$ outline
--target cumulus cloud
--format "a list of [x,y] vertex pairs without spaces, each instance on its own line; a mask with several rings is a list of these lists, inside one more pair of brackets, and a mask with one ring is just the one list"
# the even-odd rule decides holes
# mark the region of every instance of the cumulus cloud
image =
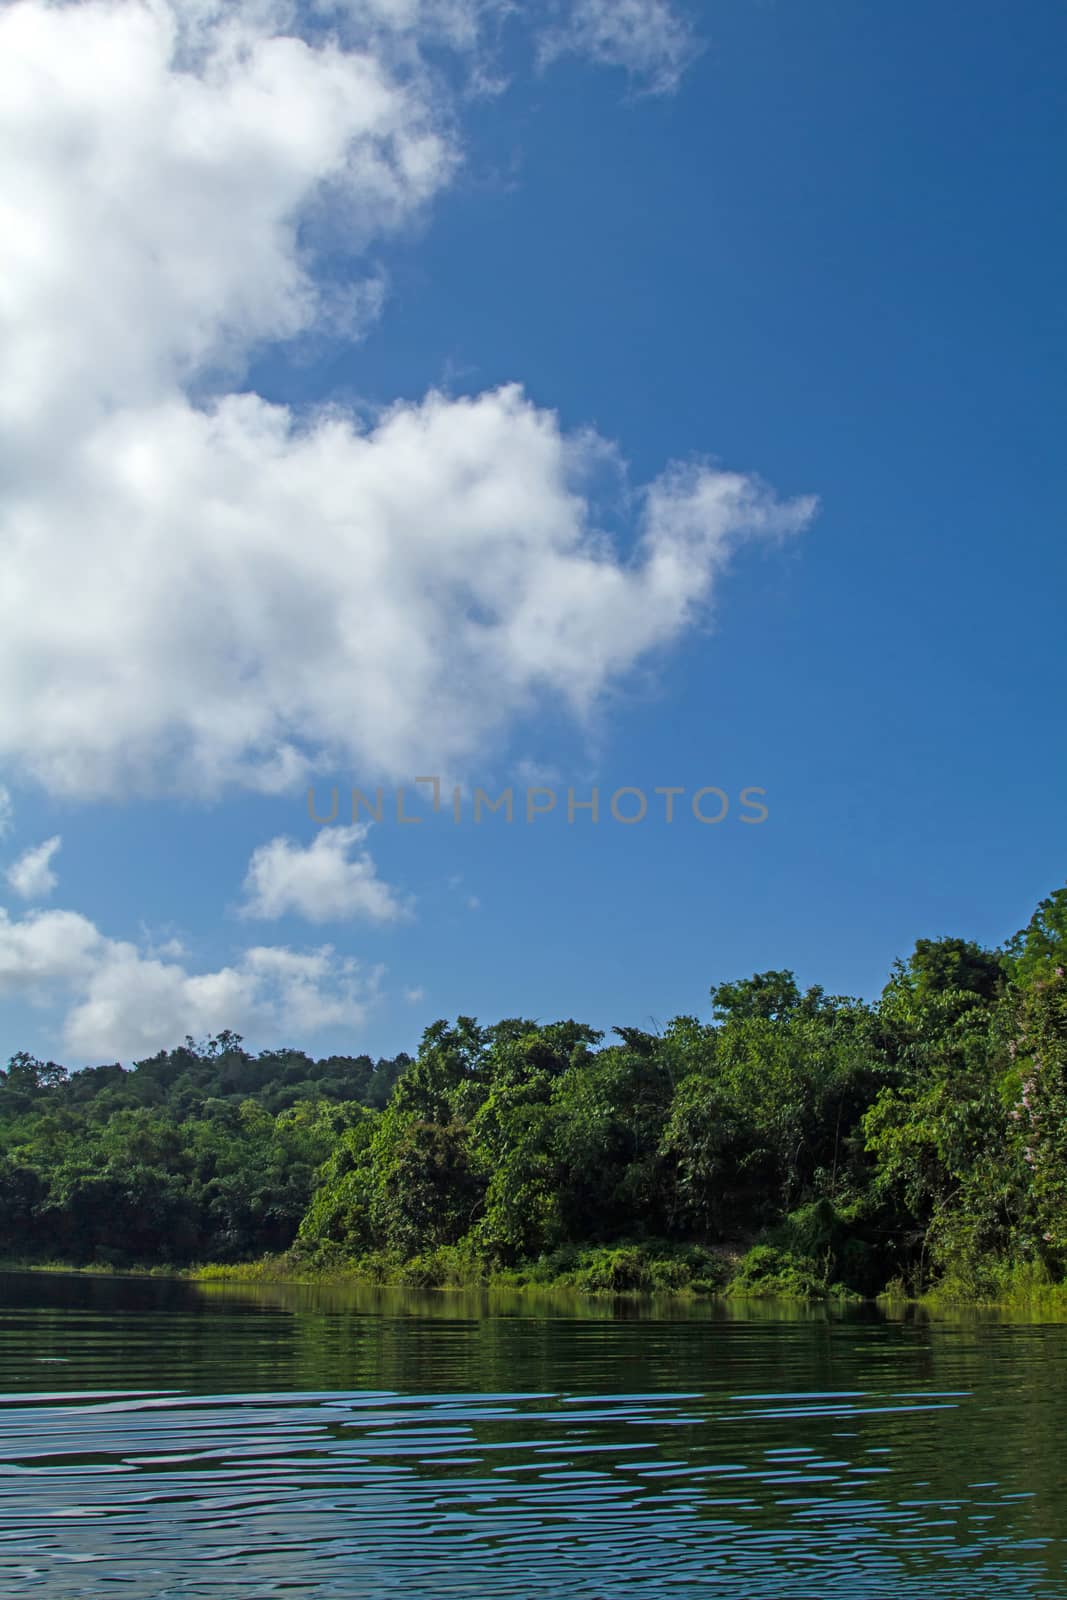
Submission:
[[58,877],[51,867],[51,860],[61,847],[61,836],[57,835],[23,852],[5,873],[7,883],[22,899],[33,900],[45,898],[53,891],[58,882]]
[[604,65],[623,68],[647,93],[672,93],[677,87],[684,72],[699,52],[700,45],[693,27],[668,0],[574,0],[565,24],[547,32],[542,45],[542,59],[550,60],[567,53],[577,53]]
[[[57,792],[80,796],[181,789],[208,794],[233,783],[277,791],[330,766],[403,780],[415,770],[457,770],[547,698],[582,716],[649,651],[672,644],[711,599],[716,578],[741,540],[796,532],[813,514],[810,499],[780,502],[757,480],[704,465],[673,467],[637,496],[630,537],[618,546],[600,532],[585,485],[605,446],[587,434],[571,435],[513,384],[465,400],[434,394],[369,417],[333,408],[305,416],[239,388],[240,371],[257,346],[335,327],[380,300],[381,273],[367,253],[447,186],[461,156],[451,114],[418,49],[423,34],[472,51],[493,4],[464,0],[361,0],[319,7],[331,28],[301,32],[303,10],[266,0],[217,6],[206,0],[16,0],[0,9],[0,530],[6,555],[0,598],[0,756]],[[631,64],[584,0],[572,18],[587,54]],[[316,247],[326,242],[353,262],[340,297]]]
[[0,405],[6,422],[24,436],[49,419],[73,429],[81,441],[101,415],[157,400],[207,365],[241,361],[258,341],[289,338],[315,324],[324,296],[299,235],[328,202],[341,237],[359,246],[402,222],[447,181],[458,154],[427,90],[396,78],[374,54],[276,31],[275,9],[246,3],[217,9],[185,0],[93,0],[55,5],[17,0],[0,14],[3,279],[0,315],[6,349]]
[[428,40],[443,42],[458,50],[473,51],[481,44],[485,27],[494,19],[504,19],[515,10],[513,0],[318,0],[319,9],[354,24],[363,31],[370,30],[377,33],[379,44]]
[[397,922],[409,914],[408,905],[390,886],[378,877],[375,863],[367,850],[350,853],[367,838],[368,825],[322,829],[307,847],[285,837],[277,837],[256,849],[251,859],[244,886],[246,898],[241,913],[248,918],[275,919],[291,913],[314,923],[363,919],[379,923]]
[[83,981],[100,960],[108,943],[90,921],[79,913],[63,910],[33,912],[20,919],[14,919],[0,907],[0,993],[24,993],[35,1003],[39,1002],[44,988],[56,984],[67,985]]
[[9,790],[4,785],[0,784],[0,839],[10,832],[13,826],[14,809]]
[[243,951],[231,965],[207,972],[191,972],[179,961],[144,952],[130,942],[108,938],[88,919],[72,911],[38,911],[16,920],[0,909],[0,993],[16,993],[38,1005],[66,1002],[63,1046],[78,1059],[131,1059],[171,1047],[189,1034],[200,1037],[230,1027],[250,1037],[273,1041],[288,1037],[302,1040],[326,1027],[361,1025],[378,993],[383,970],[337,954],[330,945],[303,952],[281,947],[256,947]]
[[670,474],[645,494],[637,556],[622,560],[594,531],[575,482],[583,449],[515,387],[465,401],[432,395],[420,404],[398,406],[367,434],[341,415],[299,431],[287,411],[250,395],[229,397],[203,412],[179,400],[107,418],[97,430],[91,454],[38,488],[14,583],[0,597],[0,746],[59,791],[106,794],[166,784],[210,790],[235,781],[280,790],[322,762],[402,779],[417,768],[454,770],[545,694],[586,712],[604,689],[650,649],[670,643],[711,596],[713,581],[740,539],[800,529],[812,513],[808,500],[782,504],[753,480],[705,467]]

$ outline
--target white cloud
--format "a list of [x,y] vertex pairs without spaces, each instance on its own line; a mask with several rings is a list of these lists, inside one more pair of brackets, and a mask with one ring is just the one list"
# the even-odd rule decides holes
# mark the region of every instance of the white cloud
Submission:
[[424,1000],[426,996],[424,988],[416,985],[406,988],[404,992],[404,998],[407,1003],[411,1005],[418,1005]]
[[456,153],[428,98],[395,78],[369,53],[306,43],[255,21],[262,8],[236,4],[225,14],[183,3],[90,0],[57,6],[19,0],[1,15],[4,291],[0,304],[6,347],[0,414],[20,433],[49,420],[85,435],[102,414],[153,403],[209,363],[241,361],[255,341],[290,337],[313,325],[322,300],[297,232],[327,197],[352,242],[363,243],[403,220],[448,179]]
[[305,953],[281,947],[255,947],[244,951],[231,965],[203,973],[190,972],[179,962],[144,953],[131,943],[107,938],[86,918],[71,911],[40,911],[16,920],[0,909],[0,993],[15,993],[41,1006],[61,998],[68,1006],[63,1027],[63,1046],[79,1059],[133,1059],[179,1043],[188,1034],[200,1037],[227,1027],[273,1044],[286,1037],[297,1042],[326,1027],[360,1025],[377,997],[383,970],[337,955],[329,944]]
[[57,835],[23,852],[5,873],[6,881],[19,896],[27,900],[37,900],[47,897],[57,885],[59,879],[51,867],[51,860],[61,847],[61,836]]
[[201,413],[178,399],[104,419],[74,466],[36,487],[13,582],[0,595],[0,748],[53,788],[81,795],[169,785],[211,790],[232,781],[279,789],[303,778],[316,760],[403,779],[417,770],[455,769],[547,693],[582,713],[648,650],[672,642],[711,596],[714,579],[741,538],[798,530],[810,518],[810,501],[782,505],[751,479],[706,468],[678,471],[655,484],[645,497],[636,559],[623,559],[595,535],[574,480],[584,446],[563,436],[555,417],[510,388],[469,400],[429,399],[397,408],[366,434],[340,415],[298,431],[287,411],[246,394]]
[[139,947],[143,955],[151,957],[172,960],[183,960],[189,955],[189,949],[183,937],[169,924],[159,927],[155,927],[142,920],[139,923]]
[[365,840],[369,830],[366,824],[323,829],[306,848],[286,837],[278,837],[254,850],[244,885],[246,897],[241,914],[249,918],[276,919],[292,913],[315,923],[361,918],[380,923],[394,922],[408,915],[408,905],[377,874],[375,863],[367,851],[359,851],[353,858],[349,853]]
[[559,768],[532,758],[523,758],[516,765],[516,775],[524,787],[537,787],[554,786],[561,782],[562,774]]
[[[217,395],[223,370],[233,386],[255,346],[331,327],[380,295],[381,272],[370,260],[339,297],[317,266],[316,242],[361,251],[414,216],[449,180],[460,156],[450,114],[419,54],[420,30],[473,51],[483,17],[503,7],[466,0],[361,0],[324,10],[344,24],[338,38],[300,37],[297,8],[249,0],[219,8],[208,0],[16,0],[0,9],[0,466],[5,579],[0,596],[0,756],[53,790],[79,796],[173,789],[210,793],[232,783],[279,790],[329,766],[403,780],[416,771],[457,770],[548,696],[581,717],[649,651],[673,643],[710,600],[716,577],[740,540],[797,531],[813,513],[808,499],[781,504],[756,480],[706,467],[672,468],[635,501],[632,553],[600,535],[583,484],[605,447],[587,434],[569,435],[514,384],[465,400],[433,394],[369,420],[337,409],[302,418],[247,391]],[[606,61],[617,46],[587,17],[582,48]]]
[[548,61],[566,53],[577,53],[605,66],[621,67],[649,93],[670,93],[676,89],[683,74],[701,49],[693,28],[668,0],[575,0],[564,26],[548,31],[542,45],[542,57]]
[[485,25],[495,17],[502,18],[514,9],[513,0],[319,0],[319,8],[347,18],[363,31],[370,30],[390,41],[430,40],[443,42],[458,50],[471,51],[479,45]]
[[0,993],[24,992],[36,1004],[43,985],[82,983],[99,962],[109,943],[89,920],[79,913],[63,910],[32,912],[17,921],[0,907]]
[[13,826],[14,809],[9,790],[4,785],[0,784],[0,838],[5,837],[11,830]]

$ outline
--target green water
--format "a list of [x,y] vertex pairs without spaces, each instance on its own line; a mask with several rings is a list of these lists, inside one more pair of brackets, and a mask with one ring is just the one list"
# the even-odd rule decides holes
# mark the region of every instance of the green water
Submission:
[[16,1275],[0,1277],[0,1595],[163,1597],[549,1597],[706,1596],[734,1600],[881,1600],[1067,1596],[1067,1326],[980,1319],[943,1322],[767,1308],[556,1304],[384,1291],[289,1289]]

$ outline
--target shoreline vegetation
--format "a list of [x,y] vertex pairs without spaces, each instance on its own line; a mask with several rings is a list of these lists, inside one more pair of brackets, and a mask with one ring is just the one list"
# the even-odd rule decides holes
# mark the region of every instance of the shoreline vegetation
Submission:
[[656,1271],[673,1259],[641,1246],[633,1249],[582,1251],[582,1266],[557,1272],[549,1261],[534,1262],[525,1270],[470,1268],[440,1255],[407,1261],[373,1258],[328,1265],[289,1252],[242,1262],[117,1267],[100,1261],[78,1265],[67,1262],[0,1259],[0,1272],[181,1282],[194,1284],[309,1288],[415,1290],[425,1293],[520,1296],[532,1298],[686,1304],[763,1301],[785,1305],[915,1310],[936,1314],[969,1311],[1036,1312],[1067,1320],[1067,1283],[1048,1280],[1043,1274],[1017,1268],[977,1295],[971,1285],[945,1280],[920,1295],[910,1294],[899,1284],[873,1295],[860,1295],[840,1285],[826,1286],[767,1277],[725,1276],[716,1288],[701,1282],[678,1282],[678,1273]]
[[1067,1309],[1067,887],[1041,902],[1027,926],[995,950],[956,938],[920,939],[873,1003],[799,987],[791,971],[771,971],[711,988],[712,1020],[678,1016],[660,1032],[617,1026],[610,1039],[580,1022],[442,1020],[427,1028],[415,1057],[310,1056],[291,1048],[250,1053],[230,1031],[135,1062],[72,1071],[19,1052],[0,1075],[0,1255],[11,1267],[176,1276],[195,1282],[342,1284],[700,1300],[766,1298],[819,1303]]
[[1017,1269],[1003,1274],[998,1285],[988,1284],[984,1295],[976,1295],[972,1284],[946,1280],[916,1297],[899,1284],[873,1295],[861,1295],[838,1283],[827,1285],[791,1271],[768,1274],[759,1260],[744,1269],[744,1257],[727,1266],[714,1288],[700,1277],[686,1281],[676,1255],[635,1247],[584,1251],[578,1266],[561,1269],[544,1260],[522,1270],[507,1269],[464,1277],[462,1268],[437,1258],[392,1263],[375,1258],[329,1267],[283,1256],[242,1263],[206,1263],[185,1269],[180,1276],[193,1282],[325,1285],[516,1293],[652,1300],[768,1300],[809,1304],[826,1302],[847,1306],[919,1306],[932,1311],[956,1307],[1059,1310],[1067,1317],[1067,1283],[1051,1281],[1043,1273]]

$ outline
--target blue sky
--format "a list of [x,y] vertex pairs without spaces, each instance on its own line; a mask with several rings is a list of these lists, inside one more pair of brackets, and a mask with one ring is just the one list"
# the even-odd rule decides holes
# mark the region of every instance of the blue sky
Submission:
[[[709,983],[780,965],[832,991],[873,996],[917,936],[953,933],[999,943],[1065,875],[1062,706],[1064,258],[1061,7],[748,4],[670,9],[663,0],[528,8],[361,0],[318,20],[237,6],[242,51],[186,0],[158,9],[154,33],[135,8],[27,3],[0,15],[27,182],[14,183],[8,372],[0,770],[11,818],[0,844],[0,979],[7,1046],[70,1062],[127,1059],[229,1025],[260,1046],[393,1053],[440,1015],[577,1017],[603,1027],[707,1012]],[[318,838],[305,795],[398,786],[434,772],[464,788],[464,815]],[[471,790],[551,785],[558,810],[533,822],[469,821]],[[734,803],[720,826],[700,826],[685,808],[702,786],[720,786]],[[630,828],[610,819],[609,796],[625,784],[648,792],[649,818]],[[566,823],[566,794],[597,785],[603,819]],[[766,790],[767,822],[745,826],[736,799],[748,785]],[[652,790],[685,788],[671,826]]]

